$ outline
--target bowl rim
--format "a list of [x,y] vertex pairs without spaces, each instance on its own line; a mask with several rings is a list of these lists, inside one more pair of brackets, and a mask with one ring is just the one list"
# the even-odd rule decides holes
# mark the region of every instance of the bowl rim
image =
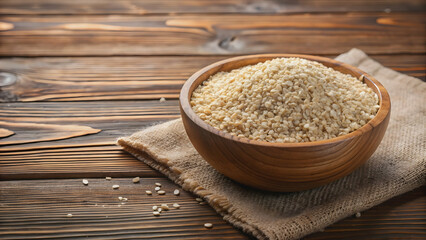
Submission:
[[[213,63],[201,69],[193,74],[184,84],[181,90],[179,98],[179,103],[181,110],[181,114],[184,114],[200,127],[213,134],[218,135],[232,141],[236,141],[246,144],[258,146],[279,147],[303,147],[322,146],[341,142],[352,139],[368,132],[385,120],[390,112],[391,106],[390,97],[387,91],[382,84],[370,75],[355,67],[345,63],[329,58],[314,55],[294,54],[257,54],[253,55],[247,55],[229,58]],[[198,116],[192,108],[190,104],[190,99],[192,95],[190,89],[197,79],[202,76],[211,69],[219,67],[215,72],[208,75],[210,76],[221,71],[221,66],[227,63],[236,62],[243,60],[255,58],[266,58],[265,61],[281,57],[285,58],[292,57],[296,57],[319,62],[321,63],[326,62],[349,69],[353,72],[364,76],[364,81],[370,81],[377,90],[377,94],[379,99],[379,109],[375,117],[360,128],[348,134],[342,135],[334,138],[317,141],[293,143],[282,143],[253,140],[248,138],[236,136],[218,129],[207,123]],[[253,65],[258,63],[248,64],[243,66]],[[351,75],[357,78],[357,76]]]

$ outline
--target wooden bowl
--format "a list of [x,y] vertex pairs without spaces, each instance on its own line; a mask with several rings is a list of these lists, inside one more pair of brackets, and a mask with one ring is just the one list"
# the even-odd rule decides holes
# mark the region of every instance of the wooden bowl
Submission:
[[[265,55],[251,55],[232,58],[217,62],[206,67],[193,74],[184,84],[180,94],[180,107],[182,118],[187,134],[193,145],[203,158],[221,173],[234,180],[245,185],[264,190],[286,192],[304,190],[324,185],[347,175],[362,165],[374,152],[382,140],[389,121],[391,105],[389,96],[386,90],[376,79],[364,72],[350,65],[328,58],[306,55],[282,54],[269,54]],[[219,130],[204,122],[191,108],[190,101],[192,93],[197,86],[214,74],[221,71],[228,71],[244,66],[266,61],[278,57],[297,57],[319,62],[340,72],[352,75],[358,79],[363,74],[365,83],[379,95],[380,107],[376,116],[365,125],[351,133],[331,139],[304,143],[273,143],[242,138],[230,134]]]

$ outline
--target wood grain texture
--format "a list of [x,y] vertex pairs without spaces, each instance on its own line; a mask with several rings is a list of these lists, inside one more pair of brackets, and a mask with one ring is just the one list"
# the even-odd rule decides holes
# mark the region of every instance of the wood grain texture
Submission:
[[12,72],[18,76],[18,81],[13,85],[1,88],[5,96],[1,101],[70,101],[148,99],[173,98],[177,99],[182,85],[190,75],[199,69],[217,60],[226,57],[214,57],[206,56],[192,57],[169,56],[165,57],[111,57],[105,58],[101,57],[65,58],[10,58],[0,59],[1,69],[6,72]]
[[14,129],[15,132],[19,132],[20,136],[20,140],[13,140],[14,138],[5,139],[0,142],[0,146],[22,144],[36,142],[42,142],[53,141],[78,137],[86,135],[95,134],[102,130],[92,128],[87,126],[73,125],[59,125],[55,124],[33,123],[23,123],[0,121],[0,127],[6,127]]
[[[3,104],[3,108],[0,112],[0,122],[9,129],[14,131],[15,135],[0,139],[0,157],[1,161],[0,174],[0,179],[23,179],[93,177],[109,175],[124,177],[136,174],[143,176],[158,176],[159,174],[144,164],[124,152],[115,144],[115,140],[119,137],[131,134],[145,127],[164,121],[173,119],[179,116],[178,104],[176,100],[161,103],[157,101],[128,101],[78,102],[62,103],[58,102],[42,103],[19,103]],[[74,130],[68,128],[69,125],[76,126],[91,126],[87,129],[98,129],[102,131],[95,134],[76,136],[72,134]],[[39,125],[49,128],[40,130]]]
[[1,165],[0,170],[0,180],[46,179],[65,178],[78,178],[101,177],[111,176],[112,177],[133,177],[137,176],[144,177],[157,177],[163,175],[152,169],[145,164],[123,151],[120,147],[116,146],[111,143],[97,146],[90,146],[89,144],[73,145],[65,145],[50,146],[50,148],[40,148],[32,150],[28,150],[5,152],[0,152]]
[[421,79],[422,81],[426,81],[426,57],[425,53],[420,55],[396,55],[392,56],[386,55],[379,55],[371,56],[372,58],[380,63],[386,67],[390,68],[396,71]]
[[272,0],[261,1],[239,0],[214,1],[206,0],[181,0],[177,1],[171,0],[117,0],[113,1],[101,0],[76,0],[72,1],[40,0],[36,1],[30,0],[2,0],[0,3],[0,14],[160,14],[183,13],[277,13],[322,12],[375,11],[421,11],[425,9],[424,1],[418,0],[414,0],[406,1],[402,0],[380,1],[370,1],[366,0],[354,1],[324,0],[319,1],[311,0],[286,1]]
[[[163,178],[143,178],[139,184],[132,183],[131,178],[106,180],[89,178],[89,186],[84,186],[81,179],[56,180],[18,181],[0,181],[0,188],[0,239],[88,239],[161,239],[165,238],[188,239],[196,239],[200,237],[204,239],[225,239],[229,238],[238,239],[248,239],[245,236],[228,224],[207,205],[200,205],[192,195],[182,190],[180,196],[173,196],[172,191],[180,187]],[[179,203],[182,208],[169,210],[158,217],[152,215],[152,205],[167,203],[170,207],[174,203]],[[155,193],[151,196],[145,195],[145,190],[150,190],[154,192],[155,182],[160,182],[167,195],[161,196]],[[203,226],[207,221],[214,224],[213,229],[207,229]],[[128,199],[123,206],[118,199],[119,195]],[[113,184],[117,184],[121,187],[117,190],[111,189]],[[67,218],[68,213],[73,214],[72,218]]]
[[[184,239],[248,239],[248,237],[224,222],[208,205],[199,205],[195,200],[193,195],[181,190],[181,196],[172,196],[171,191],[180,188],[164,178],[143,178],[139,184],[133,184],[130,178],[113,179],[109,182],[104,179],[89,178],[89,186],[84,186],[80,179],[58,180],[0,181],[0,239],[63,239],[67,238],[80,239],[126,239],[161,238]],[[322,232],[313,234],[303,239],[389,239],[393,238],[412,239],[420,239],[425,237],[426,233],[424,226],[426,219],[424,214],[426,205],[425,188],[420,188],[416,190],[395,198],[362,213],[361,218],[350,217],[327,228]],[[176,202],[181,205],[181,209],[168,211],[159,217],[152,216],[152,205],[166,203],[170,204]],[[167,193],[163,196],[154,195],[148,196],[144,194],[144,190],[153,190],[155,181],[161,183]],[[202,225],[208,221],[214,224],[213,229],[207,230]],[[127,197],[128,201],[120,207],[118,196]],[[119,184],[120,188],[116,191],[110,187],[114,184]],[[72,218],[65,217],[69,213],[73,214]]]
[[[17,103],[3,104],[4,107],[0,113],[0,121],[7,126],[8,129],[14,131],[15,135],[0,140],[0,145],[5,145],[9,142],[13,142],[14,145],[0,147],[0,151],[13,151],[25,149],[30,146],[38,147],[59,145],[64,144],[77,144],[114,143],[116,138],[124,135],[128,135],[138,130],[162,121],[174,119],[179,117],[178,104],[176,100],[172,100],[161,103],[157,100],[153,101],[123,101],[83,102]],[[79,125],[101,130],[100,132],[82,137],[74,137],[66,134],[70,130],[63,127],[59,127],[55,129],[56,134],[64,135],[63,139],[50,139],[58,141],[47,142],[43,142],[44,137],[36,127],[32,128],[26,128],[19,126],[25,123],[34,126],[42,124],[63,126],[64,125]]]
[[4,138],[10,136],[14,134],[14,132],[4,128],[0,128],[0,138]]
[[[390,118],[391,104],[388,92],[375,78],[352,66],[329,58],[308,55],[272,54],[264,55],[251,55],[232,58],[214,63],[194,73],[185,83],[182,88],[179,100],[182,119],[186,132],[193,146],[204,159],[219,172],[240,183],[263,190],[282,192],[288,192],[305,190],[324,185],[347,175],[359,167],[369,159],[379,145],[385,133]],[[375,117],[362,127],[348,134],[327,140],[299,143],[274,143],[238,137],[217,129],[206,123],[194,112],[190,103],[193,91],[211,76],[222,71],[228,72],[234,69],[267,61],[279,57],[297,57],[319,62],[340,72],[351,75],[358,79],[363,75],[363,81],[378,95],[380,107]]]
[[347,13],[336,16],[329,14],[260,15],[205,15],[171,16],[1,16],[0,33],[0,56],[84,56],[97,55],[101,56],[122,55],[199,55],[213,54],[224,55],[233,54],[276,53],[323,54],[339,54],[355,47],[359,48],[370,54],[424,53],[426,49],[424,37],[426,32],[424,13]]
[[[48,58],[6,58],[0,59],[0,64],[2,71],[15,73],[18,77],[18,81],[11,86],[3,87],[0,96],[0,101],[7,102],[20,101],[24,102],[39,101],[62,101],[115,100],[157,99],[161,97],[177,99],[183,83],[194,73],[200,69],[214,62],[227,58],[227,56],[150,56],[148,57],[74,57],[66,58],[62,57]],[[409,75],[426,80],[426,56],[422,54],[416,55],[377,55],[371,56],[385,66]],[[337,55],[326,55],[333,58]]]

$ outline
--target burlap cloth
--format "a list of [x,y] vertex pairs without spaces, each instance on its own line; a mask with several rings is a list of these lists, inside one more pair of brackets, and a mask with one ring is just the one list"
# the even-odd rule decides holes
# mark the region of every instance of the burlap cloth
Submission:
[[[120,138],[117,143],[136,157],[164,174],[184,189],[202,197],[228,222],[247,233],[261,239],[296,239],[320,230],[339,220],[377,205],[395,196],[407,192],[426,183],[425,156],[426,84],[418,79],[399,73],[384,67],[360,50],[354,49],[337,57],[337,60],[353,65],[376,77],[388,89],[392,103],[392,114],[389,126],[382,143],[368,162],[350,175],[332,183],[315,189],[293,193],[275,193],[257,190],[240,185],[217,172],[196,152],[186,135],[181,119],[174,120],[139,131],[128,137]],[[145,158],[141,152],[147,153],[153,159]]]

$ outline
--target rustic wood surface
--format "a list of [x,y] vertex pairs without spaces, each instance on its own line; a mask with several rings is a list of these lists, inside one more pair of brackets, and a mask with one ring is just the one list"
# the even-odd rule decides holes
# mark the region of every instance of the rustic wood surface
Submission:
[[[179,187],[164,178],[143,178],[139,184],[133,184],[131,178],[112,178],[111,182],[103,178],[88,178],[89,185],[85,187],[80,179],[17,181],[0,181],[0,223],[0,239],[61,239],[65,238],[80,239],[142,239],[172,238],[177,239],[246,239],[250,238],[230,226],[207,205],[199,205],[195,200],[195,196],[181,190],[180,196],[174,196],[171,192]],[[308,239],[421,239],[425,233],[424,227],[425,221],[423,209],[426,203],[424,195],[425,187],[390,200],[363,213],[360,218],[350,217],[320,232],[304,238]],[[181,205],[180,209],[173,209],[158,217],[152,216],[152,206],[164,203],[171,205],[176,202]],[[153,191],[156,182],[161,183],[167,195],[161,196],[156,194],[149,196],[143,193],[147,190]],[[205,222],[210,222],[214,224],[214,228],[209,230],[202,227]],[[128,198],[124,205],[118,199],[119,195]],[[117,184],[121,187],[117,190],[111,189],[113,184]],[[73,214],[72,218],[67,218],[68,213]]]
[[[186,79],[199,69],[212,63],[228,57],[222,56],[150,56],[148,57],[108,57],[107,61],[102,57],[79,57],[5,58],[0,59],[1,69],[17,75],[17,80],[15,84],[3,87],[0,93],[0,101],[7,102],[20,101],[24,102],[45,101],[65,101],[113,100],[153,99],[163,97],[177,99],[181,88]],[[375,55],[371,57],[386,66],[408,75],[426,80],[426,55],[416,55],[399,54],[395,55]],[[333,59],[337,55],[324,55]],[[167,63],[167,68],[163,67]]]
[[425,3],[421,0],[412,0],[408,1],[402,0],[375,1],[363,0],[356,1],[352,0],[343,2],[339,0],[308,0],[290,1],[268,0],[261,1],[239,0],[214,1],[206,0],[146,0],[142,1],[138,0],[116,0],[108,3],[104,0],[81,0],[67,1],[45,0],[31,1],[33,0],[2,0],[0,4],[0,13],[3,14],[103,14],[119,14],[123,15],[130,14],[163,14],[186,13],[269,13],[327,12],[370,11],[376,12],[385,11],[425,11]]
[[145,55],[176,55],[243,54],[266,53],[339,54],[352,48],[357,47],[374,54],[417,53],[424,53],[426,49],[424,38],[426,31],[423,13],[346,13],[334,15],[322,13],[318,14],[270,15],[208,15],[204,14],[167,16],[132,16],[116,15],[62,16],[0,16],[0,56],[36,56]]
[[[90,237],[96,239],[151,239],[173,237],[177,239],[195,238],[193,236],[201,236],[206,239],[231,238],[244,239],[246,237],[233,228],[222,219],[207,205],[200,205],[193,196],[182,190],[179,196],[174,196],[172,192],[179,187],[164,178],[143,178],[140,183],[134,184],[131,178],[114,178],[110,181],[104,179],[88,179],[88,186],[82,185],[82,179],[19,181],[0,182],[1,203],[0,214],[0,239],[49,239],[68,238],[77,239]],[[152,206],[167,203],[171,210],[163,212],[160,217],[152,215]],[[145,194],[146,189],[154,192],[155,183],[161,183],[167,195],[159,195],[155,193],[151,196]],[[214,223],[214,229],[210,230],[203,227],[206,222]],[[173,209],[172,203],[179,203],[181,209]],[[129,201],[119,201],[118,196],[126,197]],[[116,190],[112,189],[113,183],[121,186]],[[73,214],[72,218],[67,217],[67,214]]]
[[[178,187],[156,171],[121,150],[114,142],[120,136],[127,135],[150,125],[179,117],[177,97],[182,84],[196,70],[211,63],[231,56],[254,53],[302,53],[333,57],[354,47],[358,47],[387,67],[426,80],[425,2],[420,0],[361,1],[313,0],[284,1],[270,0],[261,1],[239,0],[224,1],[168,0],[119,0],[115,1],[97,0],[1,0],[0,5],[0,73],[11,73],[17,79],[5,79],[5,75],[0,75],[0,180],[0,239],[78,239],[83,238],[102,239],[163,238],[174,239],[248,239],[249,237],[228,224],[207,205],[198,205],[190,194],[182,191],[178,198],[169,192]],[[364,212],[361,218],[350,217],[330,226],[323,232],[312,234],[305,239],[426,239],[426,205],[425,188],[419,188]],[[158,218],[151,215],[151,204],[178,201],[183,209],[171,211]],[[146,196],[143,191],[153,188],[154,182],[160,182],[169,193],[164,196]],[[118,208],[118,196],[128,197],[130,201]],[[131,184],[131,177],[142,176],[141,184]],[[206,222],[212,222],[216,226],[209,231],[202,226]],[[112,183],[120,183],[120,190],[111,190]],[[82,178],[89,178],[89,186],[82,185]],[[169,100],[160,104],[159,97],[165,97]],[[106,175],[114,178],[111,182],[105,180]],[[73,217],[67,218],[69,212]]]

